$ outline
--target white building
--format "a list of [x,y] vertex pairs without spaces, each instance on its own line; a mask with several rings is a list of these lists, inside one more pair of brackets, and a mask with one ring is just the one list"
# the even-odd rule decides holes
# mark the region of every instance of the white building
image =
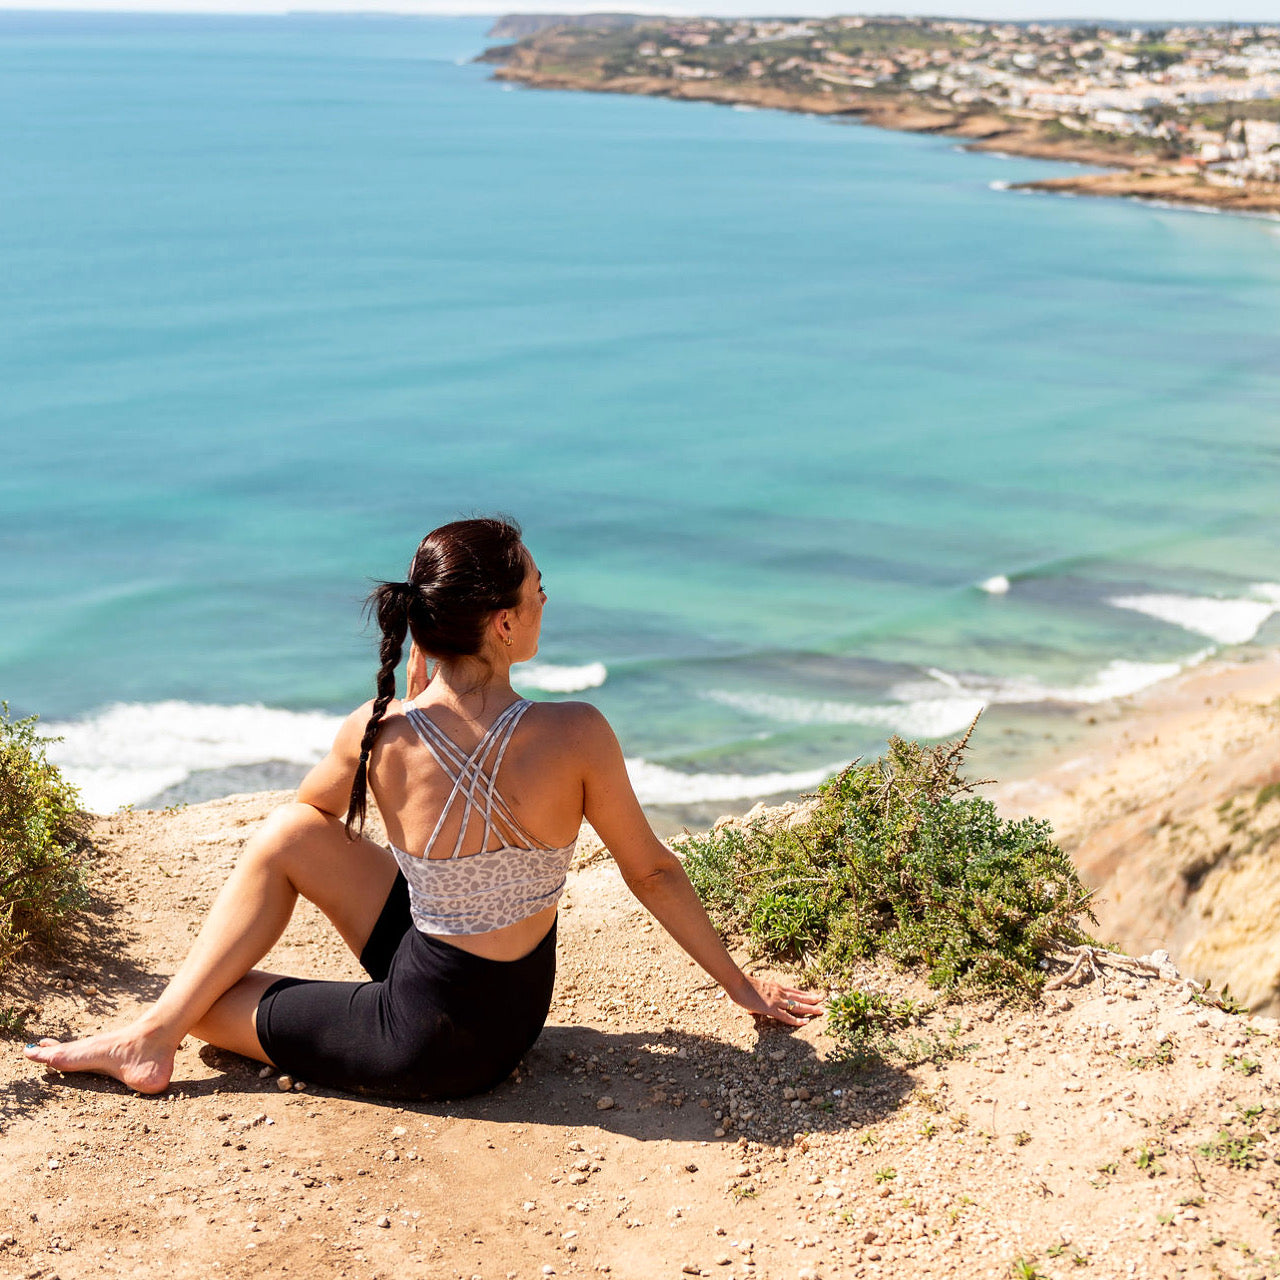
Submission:
[[1243,125],[1245,147],[1249,157],[1264,156],[1274,148],[1280,148],[1280,122],[1253,120],[1244,120]]

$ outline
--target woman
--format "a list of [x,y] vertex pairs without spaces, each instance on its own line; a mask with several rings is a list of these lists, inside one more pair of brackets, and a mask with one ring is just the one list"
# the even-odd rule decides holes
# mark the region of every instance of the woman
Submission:
[[[127,1027],[66,1044],[45,1038],[26,1055],[60,1071],[105,1072],[141,1092],[161,1092],[170,1082],[176,1048],[187,1034],[332,1087],[403,1097],[457,1097],[489,1089],[507,1076],[541,1032],[553,991],[557,905],[584,815],[613,854],[630,889],[686,951],[745,1009],[795,1026],[821,1012],[815,996],[744,976],[721,944],[677,858],[653,836],[634,794],[617,741],[600,713],[586,703],[528,703],[511,689],[510,668],[536,655],[545,599],[540,575],[513,522],[477,518],[447,524],[427,535],[415,553],[406,582],[381,584],[370,597],[382,635],[376,698],[347,717],[329,754],[302,781],[296,802],[280,808],[248,843],[186,960],[157,1002]],[[369,983],[305,981],[253,969],[283,932],[300,893],[323,910],[371,976]],[[361,836],[370,785],[391,841],[389,851]],[[411,639],[407,696],[390,715],[406,633]]]

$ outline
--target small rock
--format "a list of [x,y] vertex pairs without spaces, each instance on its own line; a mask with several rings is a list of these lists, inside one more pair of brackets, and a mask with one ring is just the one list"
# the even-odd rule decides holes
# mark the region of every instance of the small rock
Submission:
[[294,1091],[305,1091],[308,1087],[307,1083],[300,1081],[296,1081],[293,1086]]
[[702,1272],[698,1265],[690,1263],[682,1266],[682,1274],[694,1276],[701,1276]]
[[392,1131],[392,1138],[401,1138],[406,1136],[408,1131],[404,1126],[396,1126]]
[[1030,1109],[1030,1105],[1026,1100],[1021,1100],[1016,1103],[1017,1109],[1021,1111],[1027,1111]]
[[730,1255],[721,1253],[717,1255],[714,1260],[716,1265],[721,1266],[726,1266],[731,1265],[732,1259]]
[[549,1264],[544,1264],[541,1268],[541,1274],[545,1276],[550,1276],[555,1274],[555,1268]]
[[391,1219],[386,1215],[381,1215],[376,1220],[374,1226],[381,1228],[389,1228],[391,1225]]
[[612,1096],[604,1095],[597,1099],[596,1106],[597,1110],[604,1111],[615,1108],[615,1102]]
[[273,1069],[269,1066],[263,1066],[258,1073],[258,1078],[264,1080],[270,1078],[273,1073]]
[[283,1074],[276,1078],[277,1087],[280,1091],[287,1092],[292,1090],[294,1083],[293,1078],[287,1074]]

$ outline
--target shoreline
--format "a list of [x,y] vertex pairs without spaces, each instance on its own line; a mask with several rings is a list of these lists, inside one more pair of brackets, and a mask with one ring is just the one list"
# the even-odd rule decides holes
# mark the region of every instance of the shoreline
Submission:
[[1219,186],[1188,175],[1150,171],[1119,174],[1112,173],[1079,175],[1009,184],[1007,190],[1099,198],[1123,198],[1154,206],[1280,221],[1280,192],[1266,189],[1276,184],[1251,183],[1240,186]]
[[[1254,1011],[1280,1015],[1280,937],[1274,929],[1280,890],[1280,649],[1261,649],[1229,658],[1213,658],[1130,695],[1087,706],[1061,706],[1055,713],[1004,704],[989,708],[975,733],[963,774],[976,779],[998,772],[998,780],[975,787],[1006,819],[1045,819],[1095,895],[1096,937],[1134,956],[1165,947],[1185,973],[1231,993]],[[745,817],[741,809],[727,808],[704,826]],[[783,801],[772,796],[747,812],[748,817]],[[1057,733],[1042,732],[1056,718]],[[1020,758],[1025,768],[1008,767]]]
[[[1047,138],[1038,119],[1015,122],[994,113],[964,114],[903,95],[891,98],[863,95],[795,93],[769,86],[631,76],[604,80],[501,63],[494,70],[492,79],[533,89],[617,94],[790,112],[857,123],[890,131],[925,134],[962,140],[962,150],[1100,168],[1108,172],[1009,184],[1008,190],[1118,198],[1255,217],[1280,216],[1280,184],[1252,182],[1241,188],[1212,184],[1198,175],[1163,169],[1158,160],[1116,147]],[[479,61],[494,61],[483,54]]]

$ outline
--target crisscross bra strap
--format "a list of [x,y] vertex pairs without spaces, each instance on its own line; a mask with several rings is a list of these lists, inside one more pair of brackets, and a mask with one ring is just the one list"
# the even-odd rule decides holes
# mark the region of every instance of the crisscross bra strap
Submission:
[[501,712],[468,756],[420,708],[407,708],[405,713],[409,722],[442,769],[453,779],[453,785],[424,852],[430,854],[457,800],[462,799],[462,810],[457,837],[450,858],[458,858],[474,815],[479,811],[483,818],[482,851],[488,848],[495,831],[503,844],[510,845],[520,841],[527,847],[536,848],[541,846],[520,824],[498,791],[496,783],[504,755],[518,722],[532,704],[521,698]]

